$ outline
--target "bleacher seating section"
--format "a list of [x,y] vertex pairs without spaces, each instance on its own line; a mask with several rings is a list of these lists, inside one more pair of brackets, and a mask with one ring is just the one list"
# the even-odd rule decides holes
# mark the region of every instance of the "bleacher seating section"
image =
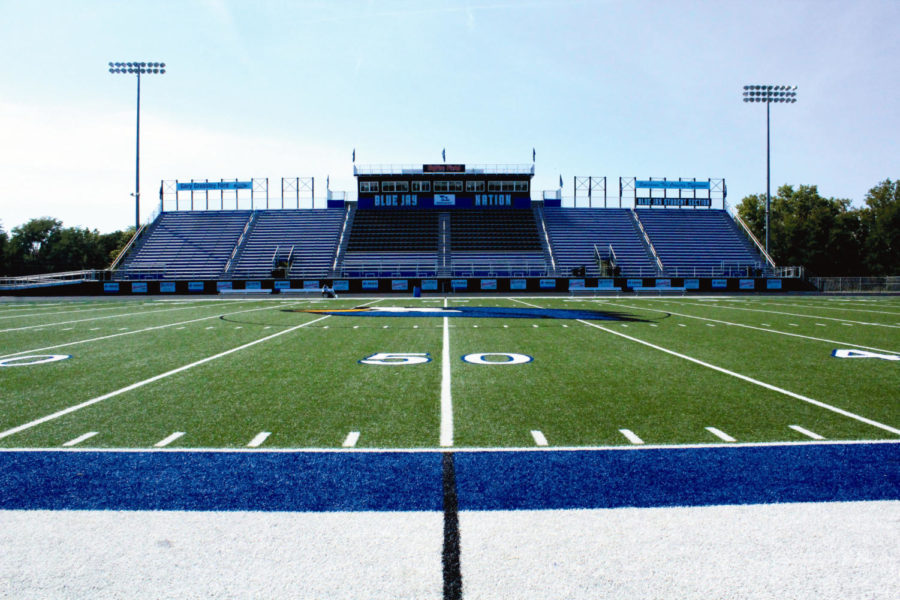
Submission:
[[[337,273],[332,270],[346,213],[345,209],[165,212],[151,225],[116,273],[116,279],[261,279],[273,276],[273,258],[292,255],[291,270],[281,275],[287,278],[483,276],[534,277],[552,275],[541,241],[542,229],[546,229],[559,276],[569,276],[574,268],[586,267],[585,276],[600,276],[594,248],[607,260],[612,245],[621,277],[657,275],[656,264],[634,219],[637,215],[664,266],[666,276],[743,276],[757,274],[764,264],[762,258],[724,210],[568,208],[544,207],[542,212],[520,209],[392,210],[356,210]],[[438,234],[442,223],[449,227],[449,237]],[[534,215],[543,216],[545,228],[540,226]]]
[[612,245],[622,276],[652,276],[657,274],[655,263],[644,247],[641,235],[633,221],[630,209],[610,208],[574,208],[544,207],[544,218],[558,272],[562,275],[569,275],[573,268],[586,267],[586,276],[597,276],[601,273],[595,259],[594,248],[595,244],[603,257],[608,258],[608,247]]
[[164,212],[150,228],[135,250],[127,257],[117,273],[117,278],[132,279],[155,278],[164,279],[215,279],[221,275],[250,216],[250,211],[185,211],[181,212]]
[[345,214],[344,209],[301,209],[297,210],[259,210],[249,236],[240,251],[230,277],[237,279],[248,278],[269,278],[273,269],[273,259],[277,248],[280,256],[293,256],[288,277],[326,278],[330,275],[333,261]]
[[725,210],[713,209],[637,209],[637,213],[664,267],[666,274],[673,276],[721,276],[725,275],[740,276],[752,275],[746,268],[763,266],[762,259]]

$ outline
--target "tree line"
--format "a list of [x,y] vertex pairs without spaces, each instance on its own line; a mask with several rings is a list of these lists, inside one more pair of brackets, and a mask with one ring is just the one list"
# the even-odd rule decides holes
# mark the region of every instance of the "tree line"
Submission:
[[134,227],[102,235],[99,231],[78,227],[64,228],[60,220],[42,216],[12,229],[9,235],[0,225],[0,275],[13,276],[107,268],[134,234]]
[[[853,208],[849,199],[823,198],[815,185],[781,186],[770,202],[769,253],[778,266],[804,266],[812,276],[877,276],[900,275],[900,182],[887,179],[866,192],[864,207]],[[762,243],[765,237],[765,194],[746,196],[737,207],[738,214]]]

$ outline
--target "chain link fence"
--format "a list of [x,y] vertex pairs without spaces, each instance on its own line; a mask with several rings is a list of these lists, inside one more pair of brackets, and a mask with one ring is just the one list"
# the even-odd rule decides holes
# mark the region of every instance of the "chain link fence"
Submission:
[[818,277],[810,278],[809,280],[821,293],[884,293],[889,292],[900,293],[900,276],[889,276],[887,277]]

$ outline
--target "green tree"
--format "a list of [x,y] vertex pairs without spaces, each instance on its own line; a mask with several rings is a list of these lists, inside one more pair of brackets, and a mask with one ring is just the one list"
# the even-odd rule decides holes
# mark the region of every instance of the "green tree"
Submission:
[[[861,267],[861,243],[864,233],[859,212],[851,209],[850,200],[821,197],[815,185],[810,186],[802,185],[797,188],[785,184],[771,200],[770,215],[769,249],[773,259],[778,265],[803,265],[812,272],[821,275],[840,275],[859,274]],[[737,207],[738,213],[760,240],[765,239],[765,195],[752,195],[744,198]]]
[[53,236],[59,232],[62,226],[61,221],[48,217],[34,219],[20,226],[13,228],[10,241],[11,255],[11,270],[13,274],[33,274],[47,271],[48,264],[46,259]]
[[866,195],[866,208],[861,211],[861,222],[866,235],[864,245],[864,263],[867,273],[873,275],[900,275],[900,182],[888,179],[873,187]]
[[2,222],[0,222],[0,275],[9,275],[9,241],[8,236],[2,226]]

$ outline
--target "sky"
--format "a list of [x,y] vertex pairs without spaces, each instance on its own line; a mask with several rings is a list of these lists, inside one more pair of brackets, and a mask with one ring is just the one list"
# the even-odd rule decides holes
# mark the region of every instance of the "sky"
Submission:
[[108,61],[158,61],[167,63],[167,73],[141,77],[141,221],[149,220],[158,206],[160,180],[268,178],[271,206],[280,202],[280,178],[314,177],[318,204],[324,203],[325,182],[355,199],[352,152],[358,165],[440,163],[442,148],[451,164],[529,164],[536,153],[532,196],[557,189],[562,176],[564,198],[573,195],[573,176],[606,177],[610,202],[617,201],[619,177],[725,178],[729,208],[766,188],[766,106],[741,101],[744,84],[797,85],[797,103],[771,105],[772,193],[782,184],[818,186],[820,194],[863,204],[866,192],[882,180],[900,178],[896,139],[900,130],[900,3],[896,0],[738,0],[698,1],[676,0],[386,0],[382,1],[170,0],[92,1],[0,0],[0,195],[0,226],[7,232],[35,217],[52,216],[67,226],[111,232],[134,224],[136,76],[108,73]]

